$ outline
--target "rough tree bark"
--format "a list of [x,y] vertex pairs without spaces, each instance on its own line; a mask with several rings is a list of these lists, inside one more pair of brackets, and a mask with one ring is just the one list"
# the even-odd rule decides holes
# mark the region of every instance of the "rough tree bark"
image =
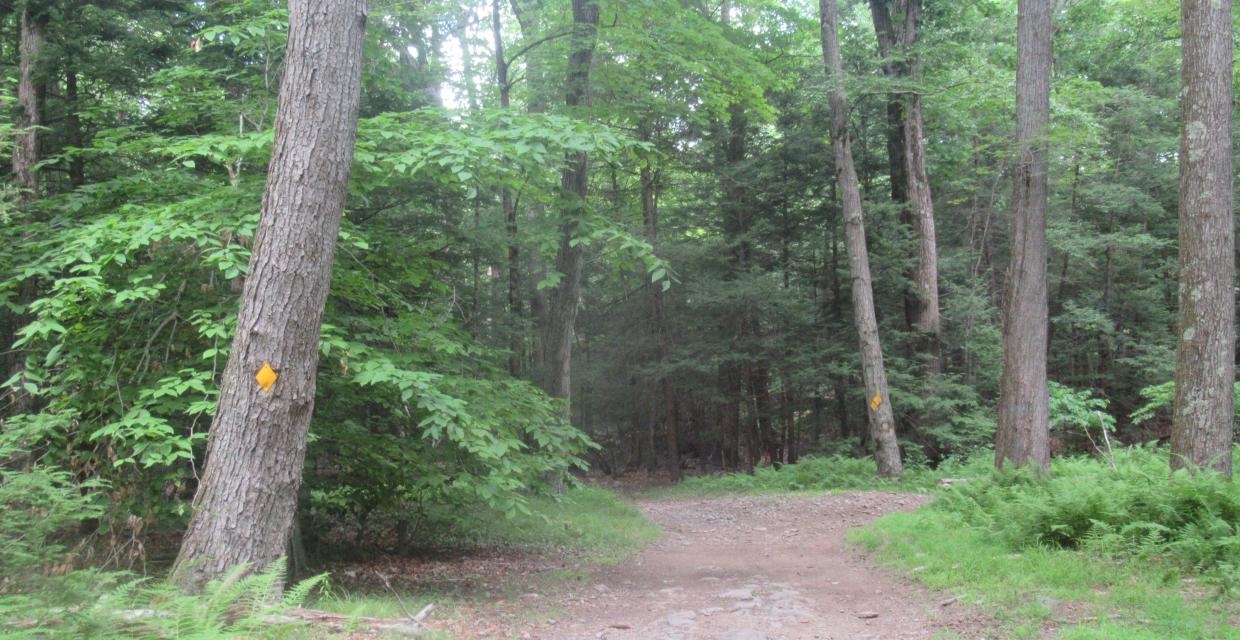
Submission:
[[1028,465],[1041,472],[1049,466],[1047,351],[1048,330],[1046,217],[1048,190],[1046,133],[1049,125],[1049,94],[1051,55],[1052,0],[1019,0],[1016,85],[1017,161],[1014,168],[1013,209],[1010,258],[1004,304],[1004,356],[996,439],[996,467]]
[[1230,0],[1184,0],[1181,4],[1182,32],[1182,132],[1180,146],[1178,347],[1171,455],[1171,468],[1212,468],[1229,476],[1232,472],[1234,354],[1236,341],[1234,289],[1235,275],[1234,201],[1232,139],[1232,25]]
[[20,29],[19,62],[17,96],[20,110],[16,126],[19,132],[14,144],[12,156],[12,167],[18,185],[21,189],[20,200],[24,203],[32,202],[40,197],[40,181],[35,166],[39,160],[41,135],[38,128],[42,125],[40,105],[42,98],[42,82],[37,78],[39,61],[45,42],[46,18],[26,2],[19,19]]
[[[336,241],[347,192],[358,118],[363,34],[367,15],[366,0],[290,0],[286,65],[281,85],[273,149],[259,223],[228,363],[222,377],[218,406],[210,432],[205,469],[193,505],[193,514],[173,570],[173,581],[192,591],[237,564],[250,563],[257,571],[285,554],[290,537],[302,473],[308,429],[313,409],[321,319],[329,287]],[[267,362],[280,376],[266,393],[254,377]]]
[[[583,152],[570,155],[566,160],[567,166],[562,173],[561,190],[566,203],[561,212],[563,220],[560,226],[560,245],[556,261],[556,268],[562,279],[549,296],[543,347],[543,388],[550,395],[571,402],[571,366],[572,344],[578,310],[585,248],[584,244],[575,242],[585,210],[590,166],[588,154]],[[590,105],[590,73],[597,37],[599,6],[596,0],[572,0],[573,23],[567,72],[565,102],[570,112]]]
[[894,476],[903,472],[896,436],[893,412],[888,391],[873,299],[859,184],[851,152],[848,128],[848,105],[845,91],[838,33],[838,8],[835,0],[820,0],[821,40],[830,89],[831,135],[837,179],[841,193],[846,245],[851,273],[854,314],[859,336],[866,396],[869,403],[868,419],[874,447],[879,476]]

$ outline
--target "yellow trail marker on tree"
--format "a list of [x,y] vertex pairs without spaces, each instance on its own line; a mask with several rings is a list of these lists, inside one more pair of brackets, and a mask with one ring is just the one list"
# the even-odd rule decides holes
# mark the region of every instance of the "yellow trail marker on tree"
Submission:
[[264,393],[269,392],[272,387],[278,378],[278,375],[275,371],[266,361],[256,375],[255,378]]
[[882,402],[881,395],[876,394],[871,400],[870,405],[871,410],[876,410]]

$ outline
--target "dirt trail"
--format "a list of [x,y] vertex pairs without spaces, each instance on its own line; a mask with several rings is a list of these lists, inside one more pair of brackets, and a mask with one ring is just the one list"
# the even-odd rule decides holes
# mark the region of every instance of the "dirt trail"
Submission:
[[949,594],[935,594],[876,568],[843,539],[846,531],[891,511],[915,509],[926,501],[922,497],[891,493],[869,492],[818,496],[733,497],[645,502],[639,506],[667,532],[665,538],[626,563],[599,572],[594,581],[555,597],[556,619],[530,628],[519,637],[553,640],[777,640],[826,639],[840,640],[928,638],[945,628],[963,637],[974,637],[982,622],[951,601]]

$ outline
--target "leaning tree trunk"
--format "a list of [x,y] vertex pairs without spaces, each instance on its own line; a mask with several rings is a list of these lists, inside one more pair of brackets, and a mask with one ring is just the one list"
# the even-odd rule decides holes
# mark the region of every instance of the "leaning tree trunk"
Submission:
[[[287,52],[265,194],[228,364],[223,374],[217,411],[210,432],[205,470],[193,504],[193,514],[174,567],[173,580],[192,591],[239,563],[249,563],[257,571],[284,555],[290,538],[314,401],[320,325],[329,287],[335,247],[346,195],[355,141],[359,106],[362,47],[367,12],[365,0],[290,0]],[[268,364],[279,376],[266,391],[255,377]]]
[[1017,133],[1017,162],[1014,169],[1013,208],[1010,259],[1004,305],[1004,356],[996,439],[996,467],[1002,469],[1008,462],[1017,467],[1029,465],[1042,472],[1049,466],[1047,359],[1048,334],[1046,217],[1048,190],[1046,133],[1049,125],[1049,93],[1051,52],[1052,0],[1019,0],[1016,89]]
[[859,184],[851,152],[848,128],[848,105],[843,80],[843,73],[837,27],[838,21],[838,8],[835,0],[820,0],[820,10],[822,47],[830,88],[831,134],[837,178],[841,194],[846,244],[853,284],[852,289],[855,321],[858,328],[871,436],[875,444],[875,456],[879,476],[894,476],[903,472],[896,436],[892,406],[889,397],[872,291]]
[[21,191],[20,198],[22,202],[29,203],[39,198],[39,177],[35,167],[39,160],[40,150],[40,135],[39,128],[42,124],[40,108],[41,94],[41,82],[36,78],[39,61],[45,40],[43,17],[33,14],[28,6],[23,9],[20,18],[20,45],[17,96],[20,109],[17,124],[18,133],[12,155],[12,168]]
[[[571,397],[571,367],[572,345],[579,303],[585,244],[576,241],[585,212],[589,172],[589,157],[585,152],[569,154],[561,183],[563,196],[568,202],[561,212],[560,245],[555,265],[562,279],[550,294],[543,345],[543,388],[549,395],[569,401]],[[572,0],[572,8],[574,20],[566,80],[566,104],[570,111],[589,106],[591,102],[589,93],[590,71],[597,38],[599,7],[596,0]]]
[[1236,337],[1234,295],[1235,277],[1233,200],[1232,109],[1232,25],[1230,0],[1185,0],[1181,3],[1182,39],[1183,126],[1180,146],[1178,347],[1171,455],[1171,468],[1211,468],[1230,476],[1232,471],[1234,354]]

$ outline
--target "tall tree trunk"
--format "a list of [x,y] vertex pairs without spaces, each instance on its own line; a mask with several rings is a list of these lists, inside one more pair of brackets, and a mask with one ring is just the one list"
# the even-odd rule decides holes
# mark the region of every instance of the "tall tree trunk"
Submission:
[[[900,208],[900,221],[911,229],[913,225],[909,203],[907,164],[905,156],[905,115],[904,96],[900,91],[894,90],[888,93],[886,107],[887,122],[886,139],[891,197],[893,203]],[[889,0],[869,0],[883,74],[894,83],[903,82],[909,73],[906,62],[897,55],[900,38],[896,31],[888,4]],[[906,324],[911,330],[915,325],[918,315],[918,298],[915,288],[909,288],[904,293],[904,307]],[[909,273],[911,281],[914,274]]]
[[903,472],[896,436],[893,412],[888,391],[874,305],[859,185],[851,152],[848,128],[848,105],[845,90],[838,32],[838,8],[835,0],[820,0],[820,12],[822,47],[830,88],[831,135],[838,182],[841,195],[846,242],[851,273],[854,314],[859,335],[870,430],[875,446],[875,457],[879,476],[894,476]]
[[[940,341],[941,319],[938,282],[937,243],[933,201],[926,164],[921,97],[917,91],[906,92],[904,137],[906,170],[908,185],[910,216],[918,243],[918,259],[913,278],[918,304],[913,326],[922,333],[921,351],[927,359],[928,370],[932,373],[942,373],[942,365]],[[903,33],[903,45],[906,55],[912,55],[911,51],[916,44],[921,10],[921,0],[903,0],[905,11],[905,25]],[[909,64],[909,76],[916,81],[920,74],[920,65],[915,57]]]
[[[663,398],[662,413],[667,462],[667,471],[672,482],[679,482],[681,477],[675,392],[671,381],[661,367],[658,382]],[[646,237],[651,246],[658,251],[658,172],[648,164],[643,164],[640,169],[641,199]],[[649,284],[652,329],[656,340],[660,367],[665,366],[671,351],[671,338],[665,316],[663,282]],[[642,139],[649,139],[651,135],[644,125]]]
[[17,95],[20,111],[17,123],[18,135],[15,141],[12,156],[12,166],[18,186],[22,189],[20,198],[23,203],[32,202],[40,197],[40,179],[35,167],[40,158],[41,121],[42,82],[38,77],[38,66],[46,38],[45,34],[46,18],[31,8],[27,2],[20,16],[19,72]]
[[[523,360],[524,342],[521,336],[520,319],[523,315],[520,269],[520,247],[518,237],[518,222],[515,198],[511,188],[506,185],[501,185],[501,206],[504,214],[508,264],[507,291],[509,313],[517,325],[513,329],[510,341],[510,352],[508,366],[510,374],[516,376],[520,374]],[[511,106],[511,81],[509,77],[509,61],[507,60],[502,35],[502,16],[500,0],[492,0],[492,29],[496,68],[496,83],[499,94],[500,107],[505,110]]]
[[[579,304],[585,245],[576,241],[585,212],[589,172],[589,159],[587,153],[574,153],[567,158],[567,168],[562,172],[561,189],[568,203],[561,211],[560,244],[555,266],[561,277],[560,282],[551,292],[547,314],[544,344],[544,389],[549,395],[571,401],[571,365],[572,343]],[[590,105],[590,73],[597,36],[599,6],[596,0],[572,0],[573,25],[566,79],[566,105],[571,112]]]
[[[926,167],[921,96],[917,91],[893,92],[888,101],[888,149],[893,201],[902,206],[902,221],[909,225],[917,242],[917,262],[909,274],[912,287],[906,294],[906,320],[909,326],[922,334],[918,342],[918,350],[926,359],[928,372],[939,374],[942,370],[940,339],[941,325],[938,284],[937,247],[933,200]],[[921,0],[896,0],[896,8],[903,21],[898,30],[893,23],[887,0],[869,0],[885,74],[893,80],[905,82],[917,79],[921,70],[912,51],[917,42],[921,11]]]
[[[205,470],[193,504],[193,514],[173,570],[173,580],[193,591],[237,564],[250,563],[257,571],[285,554],[296,509],[308,431],[314,403],[321,320],[329,288],[335,247],[346,196],[358,121],[363,36],[367,14],[366,0],[290,0],[287,52],[265,194],[228,363],[222,377],[218,406],[210,432]],[[279,377],[265,392],[255,376],[267,364]]]
[[1046,216],[1048,191],[1046,134],[1049,126],[1049,93],[1051,54],[1052,0],[1019,0],[1016,89],[1017,151],[1019,155],[1014,169],[1013,208],[1010,259],[1004,305],[1004,357],[996,439],[996,467],[1029,465],[1044,472],[1049,464],[1048,401],[1046,356],[1048,332]]
[[1182,35],[1183,126],[1180,147],[1178,345],[1171,462],[1172,469],[1187,467],[1211,468],[1230,476],[1232,471],[1234,357],[1236,340],[1234,294],[1235,276],[1234,201],[1232,139],[1232,25],[1230,0],[1185,0],[1181,3]]

